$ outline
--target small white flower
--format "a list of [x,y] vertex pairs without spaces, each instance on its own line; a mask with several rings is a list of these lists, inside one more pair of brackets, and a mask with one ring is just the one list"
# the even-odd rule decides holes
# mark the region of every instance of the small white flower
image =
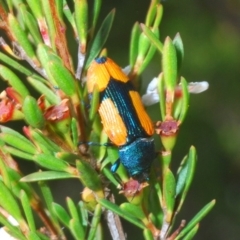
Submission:
[[190,93],[194,93],[197,94],[207,90],[209,87],[209,83],[207,81],[203,81],[201,82],[191,82],[188,84],[188,88]]
[[[18,240],[14,238],[4,229],[6,228],[2,227],[0,229],[0,239],[3,240]],[[7,219],[13,226],[17,226],[19,225],[17,221],[10,215],[8,215]]]
[[[149,84],[146,90],[146,92],[142,97],[142,101],[145,106],[149,106],[159,102],[158,83],[159,80],[156,76]],[[201,82],[192,82],[188,84],[188,89],[190,93],[192,93],[197,94],[207,90],[209,86],[209,84],[207,81],[203,81]],[[181,91],[181,84],[179,84],[176,89],[176,91]]]
[[0,239],[5,240],[16,240],[16,239],[12,237],[12,236],[7,233],[4,227],[0,228]]
[[157,87],[158,89],[158,79],[156,76],[148,85],[147,90],[146,88],[146,92],[142,97],[142,101],[145,106],[149,106],[154,104],[158,102],[159,102],[159,95]]
[[125,66],[127,67],[122,68],[122,71],[128,76],[131,71],[131,69],[130,65]]

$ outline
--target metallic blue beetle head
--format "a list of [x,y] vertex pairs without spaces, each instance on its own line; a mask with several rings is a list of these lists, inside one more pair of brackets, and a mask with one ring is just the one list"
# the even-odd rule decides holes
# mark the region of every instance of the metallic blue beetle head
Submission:
[[149,180],[149,173],[150,167],[152,163],[156,156],[154,142],[154,140],[149,138],[139,138],[129,144],[124,146],[119,149],[119,155],[121,162],[127,170],[131,177],[132,177],[140,181],[140,182],[144,181]]

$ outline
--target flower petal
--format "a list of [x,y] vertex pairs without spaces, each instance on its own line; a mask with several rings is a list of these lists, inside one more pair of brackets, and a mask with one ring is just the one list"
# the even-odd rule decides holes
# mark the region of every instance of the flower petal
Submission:
[[14,104],[10,101],[7,99],[3,99],[0,103],[0,122],[6,122],[12,119],[14,108]]
[[[142,101],[145,106],[149,106],[159,102],[158,83],[158,78],[153,78],[151,82],[149,83],[147,87],[146,92],[142,97]],[[190,82],[188,85],[188,89],[190,93],[198,94],[207,90],[209,86],[209,83],[206,81],[203,81],[199,82]],[[178,85],[175,90],[175,97],[181,97],[182,95],[182,90],[181,85]]]
[[200,93],[207,90],[209,87],[209,83],[207,81],[204,81],[200,82],[191,82],[188,84],[188,88],[190,93],[196,93],[194,94]]
[[149,94],[144,94],[142,97],[142,101],[145,106],[150,106],[158,102],[159,102],[159,94],[157,93],[147,93]]

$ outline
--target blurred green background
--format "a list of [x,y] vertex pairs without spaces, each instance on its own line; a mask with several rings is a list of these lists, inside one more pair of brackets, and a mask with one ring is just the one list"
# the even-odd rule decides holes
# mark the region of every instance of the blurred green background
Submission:
[[[217,200],[216,206],[201,223],[199,231],[195,239],[199,240],[206,239],[231,240],[240,239],[240,105],[240,0],[229,1],[221,0],[216,1],[200,0],[168,0],[161,3],[164,7],[164,13],[160,29],[161,40],[164,41],[166,36],[174,37],[177,32],[181,34],[185,50],[185,56],[182,69],[182,75],[190,82],[207,80],[210,85],[208,91],[198,95],[191,95],[190,107],[186,120],[181,128],[174,154],[173,167],[174,171],[183,157],[187,152],[191,144],[197,148],[198,157],[197,171],[183,210],[179,215],[177,224],[183,219],[190,220],[201,207],[213,199]],[[119,1],[113,0],[103,0],[102,18],[111,9],[115,7],[117,11],[113,29],[107,43],[108,55],[122,66],[128,65],[129,39],[131,28],[135,21],[143,22],[149,4],[149,0],[123,0]],[[156,55],[154,61],[143,74],[142,81],[149,81],[161,71],[160,56]],[[158,105],[148,107],[154,121],[158,120],[160,115],[156,115]],[[128,238],[133,240],[142,239],[137,233]],[[130,233],[132,228],[129,228]]]

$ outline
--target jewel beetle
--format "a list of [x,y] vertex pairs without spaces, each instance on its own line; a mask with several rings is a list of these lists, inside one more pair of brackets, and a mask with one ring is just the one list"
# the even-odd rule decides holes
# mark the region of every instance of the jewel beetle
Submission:
[[154,132],[152,121],[146,112],[142,103],[140,95],[135,89],[129,79],[119,66],[112,60],[106,57],[98,57],[91,63],[87,73],[87,88],[89,94],[93,93],[95,87],[97,87],[100,93],[99,107],[98,111],[103,125],[103,129],[112,143],[118,147],[119,151],[119,158],[110,170],[116,171],[120,161],[131,177],[140,181],[148,180],[148,178],[150,167],[156,155],[155,150],[154,141],[151,137]]

